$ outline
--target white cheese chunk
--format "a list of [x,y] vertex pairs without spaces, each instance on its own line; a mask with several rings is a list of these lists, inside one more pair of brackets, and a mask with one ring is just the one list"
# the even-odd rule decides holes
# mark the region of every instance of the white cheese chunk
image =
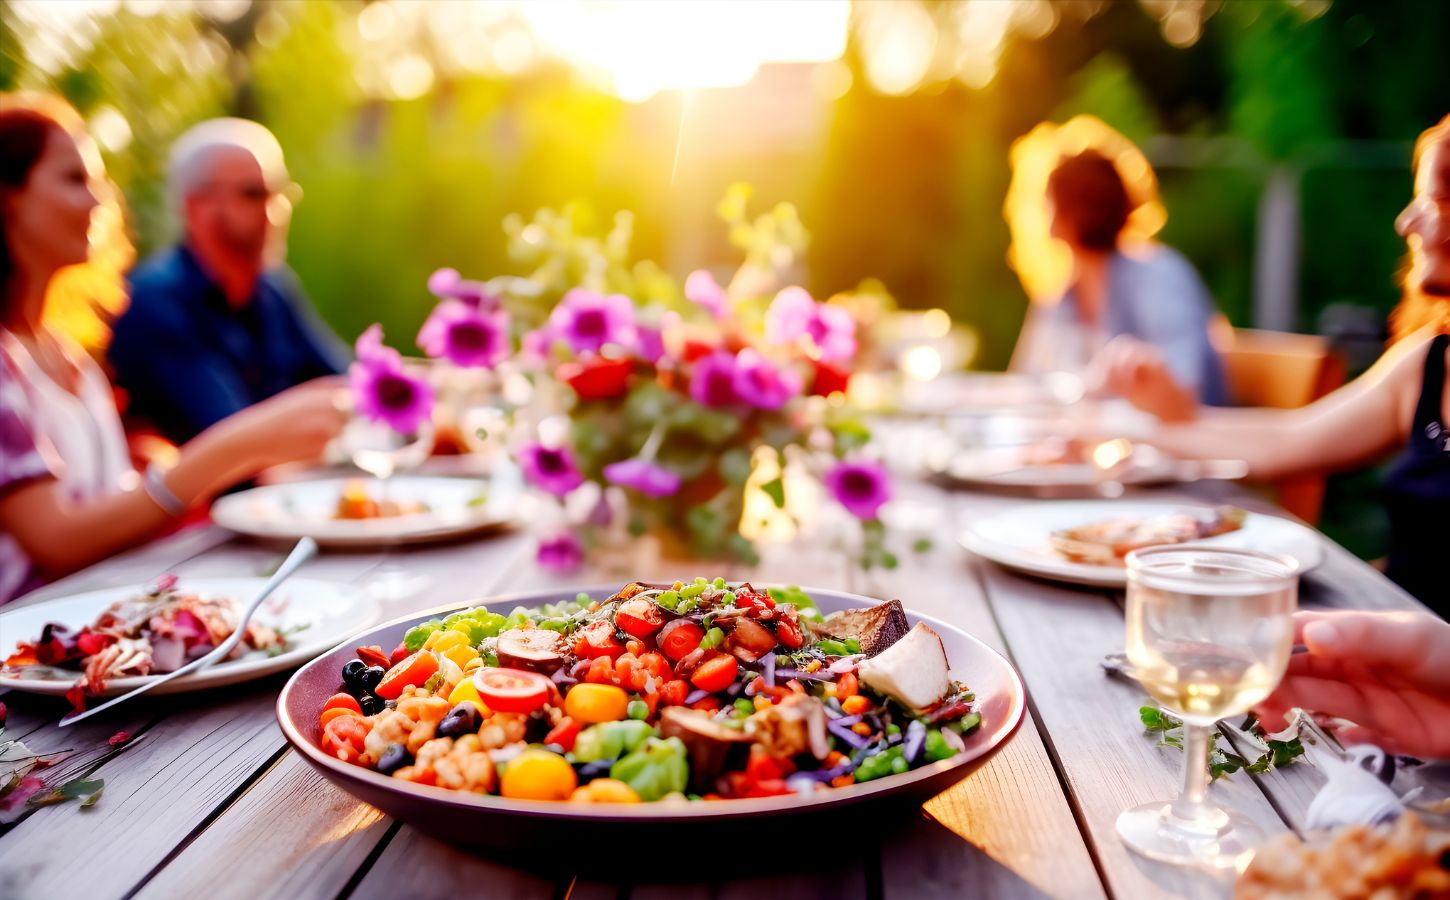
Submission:
[[878,655],[862,661],[858,669],[859,679],[870,687],[895,699],[913,710],[926,708],[944,696],[950,690],[949,665],[940,636],[923,623],[919,623],[904,636]]

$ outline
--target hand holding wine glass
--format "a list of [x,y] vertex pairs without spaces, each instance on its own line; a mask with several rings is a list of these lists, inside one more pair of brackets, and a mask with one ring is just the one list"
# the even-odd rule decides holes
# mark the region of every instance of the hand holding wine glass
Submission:
[[1183,793],[1171,803],[1159,801],[1124,812],[1117,821],[1118,834],[1130,848],[1152,859],[1181,865],[1234,866],[1264,837],[1258,828],[1241,817],[1213,806],[1206,800],[1211,729],[1217,720],[1240,714],[1267,698],[1286,671],[1293,644],[1292,616],[1297,602],[1297,564],[1289,559],[1247,550],[1178,545],[1139,550],[1128,556],[1127,655],[1135,676],[1154,699],[1183,720],[1185,729],[1185,772]]
[[1450,623],[1424,613],[1348,611],[1297,613],[1294,618],[1295,640],[1309,651],[1292,657],[1282,683],[1256,710],[1264,727],[1272,731],[1284,727],[1284,715],[1295,707],[1352,721],[1356,725],[1337,732],[1344,743],[1372,743],[1390,752],[1430,759],[1450,757]]

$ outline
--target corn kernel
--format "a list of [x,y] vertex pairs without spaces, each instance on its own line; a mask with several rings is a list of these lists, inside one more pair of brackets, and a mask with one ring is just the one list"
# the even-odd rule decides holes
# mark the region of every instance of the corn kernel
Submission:
[[870,701],[860,695],[855,695],[845,699],[842,703],[842,710],[848,715],[855,715],[865,712],[870,706]]
[[872,728],[868,723],[862,722],[858,722],[851,726],[852,731],[861,736],[869,736],[872,732]]
[[754,704],[757,711],[763,709],[772,705],[772,700],[768,695],[760,694],[754,697]]

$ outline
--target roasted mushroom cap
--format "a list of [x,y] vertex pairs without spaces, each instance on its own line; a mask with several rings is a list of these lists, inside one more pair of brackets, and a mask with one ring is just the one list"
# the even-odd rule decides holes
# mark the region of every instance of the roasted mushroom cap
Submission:
[[826,729],[826,714],[822,701],[808,695],[794,694],[751,715],[747,721],[747,727],[754,739],[773,757],[787,758],[807,753],[821,761],[830,753]]
[[853,638],[859,643],[862,652],[868,656],[874,656],[889,647],[907,633],[910,627],[900,600],[894,599],[888,602],[865,608],[840,611],[827,616],[820,624],[813,626],[818,635],[840,638]]
[[727,769],[728,758],[735,747],[751,744],[754,739],[743,730],[730,727],[717,720],[709,712],[674,706],[664,708],[660,715],[659,728],[662,738],[679,737],[686,746],[689,758],[691,786],[697,790],[709,790],[715,778]]
[[609,603],[631,599],[638,594],[653,588],[649,585],[641,582],[634,582],[626,585],[604,602]]

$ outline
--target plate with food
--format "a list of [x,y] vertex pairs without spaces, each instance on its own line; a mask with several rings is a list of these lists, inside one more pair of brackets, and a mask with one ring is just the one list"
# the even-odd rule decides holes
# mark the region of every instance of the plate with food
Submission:
[[1318,534],[1306,526],[1284,518],[1248,512],[1236,507],[1164,502],[1064,501],[1027,504],[973,522],[958,536],[961,543],[971,552],[1007,567],[1044,578],[1094,586],[1121,587],[1126,584],[1125,556],[1143,547],[1182,543],[1248,548],[1290,556],[1298,562],[1302,573],[1320,564],[1324,552]]
[[1012,446],[938,447],[927,458],[927,470],[937,477],[966,486],[1077,494],[1103,491],[1109,486],[1145,486],[1190,482],[1205,479],[1238,479],[1248,472],[1243,462],[1228,460],[1181,460],[1148,446],[1123,439],[1097,440],[1051,437]]
[[212,521],[235,532],[256,538],[285,541],[311,537],[323,546],[360,548],[432,542],[509,527],[516,523],[522,488],[517,479],[498,477],[487,479],[400,475],[383,482],[364,478],[333,478],[266,485],[220,498],[212,507]]
[[954,626],[890,603],[830,590],[695,581],[522,594],[400,619],[372,630],[300,669],[281,692],[277,716],[290,743],[331,781],[386,812],[451,842],[514,850],[563,845],[616,850],[654,840],[721,840],[762,816],[779,817],[779,826],[836,834],[890,808],[912,808],[971,773],[1019,725],[1026,700],[1019,676],[998,653]]
[[[115,696],[142,686],[153,676],[165,674],[210,651],[231,635],[245,605],[263,589],[266,578],[179,579],[169,575],[144,588],[121,587],[98,590],[25,606],[0,615],[0,688],[67,696],[81,709],[86,698]],[[292,577],[254,615],[232,658],[156,687],[157,694],[199,690],[236,683],[293,668],[377,620],[381,613],[378,603],[350,585]]]

